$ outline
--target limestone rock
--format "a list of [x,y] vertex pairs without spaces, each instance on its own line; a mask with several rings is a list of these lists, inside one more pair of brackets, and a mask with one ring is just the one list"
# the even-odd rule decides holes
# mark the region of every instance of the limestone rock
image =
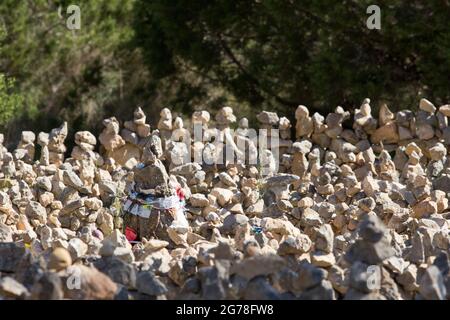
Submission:
[[420,109],[427,112],[431,113],[435,113],[436,111],[436,107],[428,100],[424,98],[423,97],[420,101],[419,106]]

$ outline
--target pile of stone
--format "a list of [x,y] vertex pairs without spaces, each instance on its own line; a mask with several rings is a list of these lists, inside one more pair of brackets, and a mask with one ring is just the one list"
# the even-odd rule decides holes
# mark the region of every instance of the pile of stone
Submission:
[[64,122],[61,127],[53,129],[50,133],[48,139],[48,144],[49,158],[50,162],[60,166],[64,161],[64,154],[66,151],[66,146],[63,144],[68,134],[67,122]]
[[[162,109],[156,131],[152,131],[141,108],[137,108],[131,121],[120,122],[114,117],[103,120],[104,129],[98,139],[88,131],[75,132],[75,147],[68,153],[64,144],[69,131],[66,123],[48,133],[23,132],[16,150],[9,151],[3,146],[4,138],[0,134],[0,299],[365,299],[450,299],[450,210],[448,200],[450,191],[449,128],[450,105],[436,107],[426,99],[420,100],[418,111],[402,110],[394,113],[384,104],[379,109],[378,116],[373,114],[369,98],[351,113],[339,106],[326,116],[316,113],[311,115],[307,107],[299,106],[295,113],[295,131],[288,119],[273,112],[264,111],[258,114],[259,129],[268,137],[278,136],[278,154],[269,143],[263,145],[247,137],[250,130],[247,118],[239,119],[237,129],[233,131],[230,126],[238,120],[229,106],[219,110],[212,121],[208,111],[194,111],[188,129],[180,117],[173,118],[170,109]],[[124,233],[123,201],[132,190],[162,189],[156,172],[164,172],[164,183],[180,187],[186,204],[184,210],[189,226],[180,229],[168,227],[130,244]],[[235,158],[223,160],[229,150],[234,152]]]
[[133,120],[127,121],[124,122],[124,127],[121,131],[119,136],[119,123],[115,117],[105,119],[103,123],[105,127],[99,138],[100,142],[106,151],[106,156],[114,160],[114,165],[115,163],[129,170],[138,164],[142,154],[142,150],[148,136],[150,135],[151,131],[150,125],[146,123],[146,117],[142,109],[139,107],[133,112]]

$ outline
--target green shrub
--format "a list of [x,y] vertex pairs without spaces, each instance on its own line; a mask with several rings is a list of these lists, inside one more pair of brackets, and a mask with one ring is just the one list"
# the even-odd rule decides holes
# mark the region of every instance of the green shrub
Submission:
[[15,118],[23,106],[24,100],[23,96],[15,92],[15,82],[13,78],[9,78],[4,75],[0,73],[0,127],[2,130],[8,125],[10,121]]

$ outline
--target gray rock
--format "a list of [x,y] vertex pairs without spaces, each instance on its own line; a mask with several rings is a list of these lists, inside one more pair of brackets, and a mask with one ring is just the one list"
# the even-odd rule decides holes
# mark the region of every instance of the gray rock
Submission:
[[443,251],[437,255],[435,260],[433,263],[433,265],[437,266],[444,277],[447,276],[450,270],[450,262],[449,255],[447,252]]
[[366,212],[368,212],[372,211],[375,207],[376,205],[375,200],[369,197],[367,197],[358,201],[358,207]]
[[396,121],[398,125],[405,127],[409,127],[410,123],[410,121],[414,118],[414,114],[413,111],[409,110],[402,110],[396,113]]
[[81,192],[87,193],[86,192],[86,190],[83,184],[83,183],[76,173],[70,170],[65,170],[63,173],[63,181],[65,185],[70,186]]
[[440,176],[440,175],[444,169],[444,165],[442,161],[440,160],[438,161],[430,161],[427,167],[427,170],[432,177],[436,177]]
[[104,204],[104,206],[109,206],[112,202],[116,196],[117,192],[117,185],[115,182],[111,181],[105,181],[103,180],[99,182],[100,195],[101,199]]
[[137,134],[128,129],[125,129],[125,128],[121,130],[120,134],[123,139],[127,142],[134,145],[138,145],[139,142],[139,138]]
[[297,283],[295,283],[295,288],[298,290],[304,291],[308,289],[312,288],[320,284],[322,281],[327,279],[328,275],[327,271],[325,269],[319,268],[313,265],[308,262],[302,262],[300,265],[300,270],[298,276]]
[[345,258],[348,262],[353,263],[357,261],[361,261],[367,263],[371,265],[377,264],[390,257],[394,255],[395,253],[394,249],[390,245],[386,238],[382,238],[380,242],[373,243],[362,240],[357,240],[354,244],[350,246],[349,250],[345,253]]
[[26,287],[31,288],[36,282],[44,273],[44,268],[45,266],[42,260],[43,259],[35,258],[30,252],[26,252],[14,267],[14,271],[15,279]]
[[245,278],[249,280],[255,277],[262,275],[269,275],[277,272],[285,266],[286,262],[285,260],[277,255],[273,254],[266,255],[256,255],[239,261],[233,264],[230,271],[231,274],[236,274]]
[[62,282],[60,277],[56,273],[52,272],[47,272],[43,274],[33,286],[31,290],[31,299],[38,300],[62,300],[64,297],[64,293],[62,287]]
[[301,153],[305,155],[309,153],[312,147],[312,143],[307,140],[305,140],[301,142],[296,142],[292,144],[292,152],[295,153]]
[[297,291],[294,285],[297,281],[298,277],[298,273],[289,268],[286,267],[281,269],[278,273],[274,274],[271,279],[272,279],[273,284],[282,292],[284,291],[295,292]]
[[[349,276],[349,286],[359,291],[364,293],[368,293],[375,290],[378,290],[381,283],[381,270],[379,266],[370,266],[373,269],[370,269],[368,264],[363,263],[359,261],[357,261],[351,265]],[[376,287],[377,283],[375,282],[379,280],[378,287]]]
[[229,187],[237,187],[236,182],[232,179],[230,175],[225,172],[223,172],[219,174],[219,177],[220,181]]
[[187,294],[191,293],[194,294],[198,294],[201,290],[201,284],[200,280],[195,277],[190,277],[192,278],[188,278],[184,283],[181,289],[181,294]]
[[75,260],[82,257],[83,256],[87,253],[88,248],[87,244],[83,242],[80,238],[73,238],[69,240],[68,245],[68,250],[72,258],[72,260]]
[[419,292],[424,298],[428,300],[442,300],[446,299],[446,287],[444,283],[444,279],[438,267],[433,265],[428,267],[422,276],[419,282],[419,287],[420,285]]
[[280,255],[301,254],[309,251],[311,247],[311,241],[307,235],[301,234],[303,235],[297,236],[299,237],[287,236],[286,239],[282,242],[281,242],[279,247],[278,250],[278,254]]
[[249,300],[280,300],[281,297],[277,290],[269,284],[265,277],[260,276],[251,280],[248,284],[245,290],[244,299]]
[[359,234],[363,240],[374,243],[380,241],[382,237],[387,233],[386,229],[380,219],[373,215],[366,215],[362,222],[360,223],[358,228]]
[[240,214],[230,214],[225,217],[225,218],[222,226],[220,230],[223,234],[227,234],[234,233],[235,229],[240,225],[244,225],[248,223],[249,220],[247,216]]
[[328,253],[332,252],[333,248],[334,240],[334,234],[331,225],[327,224],[323,224],[317,231],[315,237],[315,248],[318,250],[324,251],[324,252]]
[[118,289],[114,297],[114,300],[131,300],[132,298],[132,296],[128,290],[125,286],[118,285]]
[[52,184],[50,178],[46,176],[42,176],[44,177],[37,177],[36,179],[36,183],[37,187],[38,187],[46,191],[49,191],[49,193],[52,189]]
[[265,181],[267,186],[283,186],[291,184],[301,179],[297,175],[289,174],[278,174],[274,176],[266,179],[266,181]]
[[12,229],[8,226],[2,223],[0,223],[0,242],[13,242],[13,233]]
[[349,248],[345,255],[345,259],[350,262],[361,261],[370,264],[377,264],[395,254],[394,250],[391,246],[386,236],[386,229],[380,220],[374,215],[367,214],[359,225],[358,228],[358,232],[361,237]]
[[446,145],[450,145],[450,127],[447,127],[443,129],[442,133],[442,137],[444,141],[444,142]]
[[197,163],[188,163],[172,168],[170,171],[171,174],[184,176],[193,174],[197,171],[199,171],[202,169],[200,165]]
[[110,277],[114,282],[121,284],[130,289],[136,288],[136,271],[134,266],[125,262],[121,259],[111,256],[113,257],[103,257],[99,259],[94,262],[94,266],[100,271],[104,273]]
[[263,111],[256,116],[256,117],[258,121],[264,124],[276,125],[279,121],[279,119],[278,115],[274,112]]
[[450,193],[450,177],[447,175],[442,175],[442,176],[433,180],[433,188],[436,189],[441,190],[447,193]]
[[157,296],[162,295],[168,292],[166,285],[156,276],[151,272],[146,271],[142,271],[137,274],[136,284],[137,290],[142,293],[152,296]]
[[412,245],[408,254],[407,259],[408,260],[414,263],[419,264],[423,263],[424,262],[426,257],[425,254],[424,241],[423,236],[421,233],[417,232],[412,235],[411,240]]
[[216,266],[207,267],[203,267],[198,270],[198,276],[201,283],[202,293],[202,298],[208,300],[221,300],[226,298],[227,294],[226,288],[228,287],[228,279],[229,275],[228,271],[229,265],[224,267],[220,264],[217,268],[217,259],[216,261]]
[[327,202],[323,202],[320,206],[318,210],[318,212],[320,216],[324,221],[329,222],[332,218],[333,214],[335,214],[336,210],[335,206],[332,204]]
[[34,201],[30,201],[25,211],[25,213],[29,218],[34,219],[41,219],[47,216],[46,209],[38,202]]
[[0,272],[12,272],[16,271],[17,266],[25,254],[25,248],[17,244],[13,243],[0,243]]
[[438,122],[438,126],[440,130],[441,130],[445,129],[448,125],[448,120],[446,116],[440,112],[438,112],[437,111],[436,116]]
[[72,201],[68,203],[61,209],[60,214],[62,215],[74,212],[76,210],[84,206],[84,198],[80,198]]
[[322,280],[319,284],[302,292],[299,297],[299,299],[304,300],[336,300],[336,295],[333,289],[331,282],[327,280]]

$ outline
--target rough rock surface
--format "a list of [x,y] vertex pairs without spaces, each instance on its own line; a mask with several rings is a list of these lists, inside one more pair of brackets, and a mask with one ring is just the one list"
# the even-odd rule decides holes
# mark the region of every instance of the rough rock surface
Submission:
[[[192,116],[192,128],[185,128],[181,117],[173,118],[170,109],[163,109],[156,130],[152,130],[142,109],[136,109],[131,120],[120,122],[114,117],[103,120],[104,129],[98,137],[87,131],[72,132],[66,123],[48,133],[24,131],[16,150],[6,150],[0,138],[0,299],[359,299],[450,299],[450,210],[448,200],[450,189],[450,162],[447,156],[450,142],[450,105],[436,106],[425,98],[419,101],[417,111],[403,110],[393,113],[386,104],[380,106],[378,115],[373,115],[370,99],[366,99],[351,113],[339,106],[329,115],[311,114],[306,106],[299,106],[295,113],[295,126],[275,112],[263,111],[256,116],[267,137],[279,137],[278,155],[267,148],[262,150],[246,136],[250,131],[247,118],[237,119],[231,107],[224,107],[213,116],[206,111],[196,111]],[[169,238],[160,238],[157,234],[130,244],[124,234],[123,201],[133,186],[144,191],[174,186],[185,201],[184,213],[189,225],[167,230]],[[199,140],[186,147],[186,137],[193,136],[197,125],[205,132]],[[74,135],[75,147],[68,151],[64,143],[67,135]],[[239,161],[218,161],[231,149]],[[203,161],[194,162],[194,155],[203,154]],[[234,133],[230,127],[235,121],[240,124]],[[35,143],[40,144],[39,152],[35,152]]]

